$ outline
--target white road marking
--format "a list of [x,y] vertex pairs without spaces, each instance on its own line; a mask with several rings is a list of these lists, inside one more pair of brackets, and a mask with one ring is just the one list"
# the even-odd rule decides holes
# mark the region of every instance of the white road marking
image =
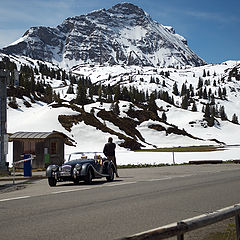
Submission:
[[186,174],[184,175],[176,175],[176,178],[187,177],[189,177],[194,175],[196,174]]
[[[138,182],[136,181],[132,182],[128,182],[120,183],[115,183],[107,185],[106,186],[106,187],[118,186],[130,184],[134,184]],[[105,187],[105,186],[104,186],[104,187]]]
[[1,199],[0,202],[9,201],[23,199],[32,197],[30,196],[20,196],[22,197],[17,197],[5,199]]
[[60,191],[52,192],[50,193],[53,194],[65,193],[79,191],[92,189],[90,188],[79,188],[77,189],[64,190]]
[[155,179],[151,179],[141,180],[144,181],[151,182],[156,181],[160,181],[165,180],[172,179],[172,177],[164,177],[162,178]]

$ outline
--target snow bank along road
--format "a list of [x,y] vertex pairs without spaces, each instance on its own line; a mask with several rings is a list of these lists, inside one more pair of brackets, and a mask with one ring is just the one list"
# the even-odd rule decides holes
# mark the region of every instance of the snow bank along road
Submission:
[[177,221],[226,207],[240,202],[240,165],[234,164],[219,164],[221,165],[178,166],[138,169],[120,169],[120,178],[111,183],[101,180],[94,181],[93,185],[86,185],[82,183],[75,185],[71,183],[59,183],[56,187],[50,188],[45,179],[30,183],[22,190],[0,194],[0,226],[1,240],[18,238],[19,239],[100,239],[114,239],[151,229]]

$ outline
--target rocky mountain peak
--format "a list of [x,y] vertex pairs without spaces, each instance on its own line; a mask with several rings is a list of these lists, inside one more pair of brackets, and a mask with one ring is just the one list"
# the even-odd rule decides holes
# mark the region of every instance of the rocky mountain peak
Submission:
[[61,24],[55,28],[45,27],[34,27],[28,30],[19,40],[0,51],[7,54],[22,55],[37,59],[54,62],[59,64],[63,67],[71,67],[77,64],[103,64],[115,65],[115,64],[163,66],[176,66],[185,65],[198,66],[206,63],[188,48],[186,39],[175,32],[172,27],[166,27],[152,20],[150,16],[137,6],[133,4],[125,2],[116,5],[111,8],[97,10],[84,15],[68,18]]
[[142,9],[135,5],[131,3],[123,2],[125,3],[121,3],[116,5],[109,9],[107,10],[112,13],[113,13],[129,15],[134,14],[140,16],[146,16],[146,14]]

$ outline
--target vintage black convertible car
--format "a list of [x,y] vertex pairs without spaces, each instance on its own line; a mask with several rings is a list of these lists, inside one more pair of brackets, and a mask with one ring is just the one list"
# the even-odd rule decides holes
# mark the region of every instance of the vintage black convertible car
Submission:
[[76,184],[83,180],[85,183],[90,184],[92,183],[92,179],[97,178],[101,178],[105,177],[109,181],[114,181],[115,166],[113,162],[101,157],[102,156],[95,153],[90,153],[95,155],[91,158],[89,158],[82,152],[77,152],[79,153],[74,153],[70,155],[68,161],[61,166],[55,165],[49,165],[46,171],[46,175],[48,178],[48,182],[50,186],[56,186],[57,182],[68,181],[72,181]]

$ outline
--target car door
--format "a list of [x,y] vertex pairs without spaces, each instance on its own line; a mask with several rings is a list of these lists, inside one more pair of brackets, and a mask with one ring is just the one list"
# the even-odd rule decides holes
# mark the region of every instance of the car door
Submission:
[[101,158],[97,158],[96,160],[95,158],[95,168],[98,173],[102,174],[103,170],[103,162]]

